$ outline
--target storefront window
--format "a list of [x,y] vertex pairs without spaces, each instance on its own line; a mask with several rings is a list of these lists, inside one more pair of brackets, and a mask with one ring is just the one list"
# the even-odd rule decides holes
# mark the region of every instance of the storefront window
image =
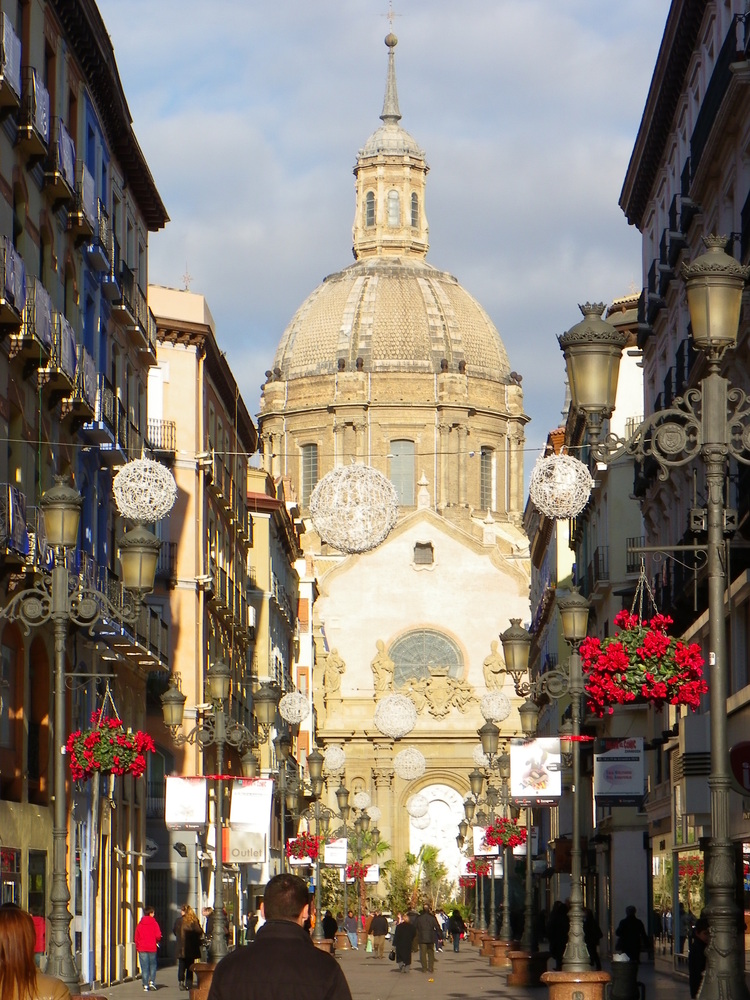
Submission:
[[21,874],[21,850],[3,847],[0,850],[0,903],[15,903],[20,905]]
[[29,857],[28,910],[33,914],[46,915],[46,853],[41,851],[29,850]]

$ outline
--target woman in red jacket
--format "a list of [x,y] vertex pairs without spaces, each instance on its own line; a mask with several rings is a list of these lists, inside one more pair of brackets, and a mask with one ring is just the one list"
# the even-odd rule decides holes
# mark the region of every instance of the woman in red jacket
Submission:
[[154,916],[154,907],[147,907],[135,930],[134,941],[138,955],[144,991],[156,990],[155,982],[157,963],[157,952],[162,933],[158,923]]

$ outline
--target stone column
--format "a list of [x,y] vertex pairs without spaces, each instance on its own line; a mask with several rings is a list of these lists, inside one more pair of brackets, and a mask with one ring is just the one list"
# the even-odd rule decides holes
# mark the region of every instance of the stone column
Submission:
[[468,430],[466,425],[457,425],[456,429],[457,433],[458,499],[459,504],[465,507],[467,504],[467,444]]
[[438,427],[439,453],[439,486],[436,506],[438,510],[445,508],[449,494],[448,485],[449,480],[448,476],[450,461],[450,457],[448,453],[449,445],[449,439],[450,425],[441,423]]

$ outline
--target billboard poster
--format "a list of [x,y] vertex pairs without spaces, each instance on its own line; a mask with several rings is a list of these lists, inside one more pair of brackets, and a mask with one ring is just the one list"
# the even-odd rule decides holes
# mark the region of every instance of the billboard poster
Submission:
[[323,858],[324,864],[334,866],[345,866],[347,863],[347,838],[340,838],[324,844],[324,853]]
[[499,846],[486,846],[484,843],[485,827],[476,826],[472,827],[473,841],[473,854],[476,856],[496,856],[499,852]]
[[271,778],[257,778],[253,779],[234,779],[232,783],[232,793],[229,819],[230,837],[230,860],[235,862],[258,864],[268,861],[267,843],[270,828],[274,783]]
[[598,805],[615,806],[625,806],[640,805],[645,793],[645,768],[643,742],[643,737],[630,737],[625,739],[607,738],[596,741],[594,759],[594,793]]
[[165,825],[168,830],[201,830],[207,826],[207,781],[205,777],[166,776],[165,811]]
[[562,793],[562,761],[559,738],[542,737],[529,740],[516,739],[511,741],[510,750],[510,797],[520,803],[532,803],[536,805],[556,805]]

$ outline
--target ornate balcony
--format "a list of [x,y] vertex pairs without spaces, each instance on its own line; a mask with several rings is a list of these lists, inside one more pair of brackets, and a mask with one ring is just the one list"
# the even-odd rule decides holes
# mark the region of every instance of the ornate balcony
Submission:
[[35,368],[47,366],[53,343],[53,325],[51,300],[48,292],[39,279],[32,277],[28,285],[21,329],[16,333],[10,335],[10,356],[25,358],[24,377],[28,377]]
[[3,237],[0,246],[0,338],[5,334],[17,332],[21,329],[26,298],[26,274],[24,261],[8,237]]
[[97,372],[95,362],[83,345],[77,345],[77,360],[74,385],[71,395],[63,400],[63,418],[70,418],[76,428],[94,416],[96,407],[97,391]]
[[37,161],[45,158],[49,150],[50,128],[50,102],[49,95],[34,67],[26,66],[23,70],[23,90],[21,106],[18,117],[17,144],[23,155],[30,160]]
[[62,120],[56,118],[53,129],[53,136],[44,173],[44,191],[55,209],[67,204],[75,202],[76,190],[75,165],[76,161],[75,145]]
[[0,115],[5,115],[19,108],[22,90],[21,75],[21,42],[14,30],[11,19],[7,13],[3,12],[0,24],[2,32],[2,43],[0,47]]
[[102,202],[98,199],[97,206],[97,221],[91,241],[85,245],[84,252],[87,260],[92,269],[101,273],[108,272],[110,268],[110,255],[112,243],[112,235],[108,216]]
[[68,320],[60,313],[54,313],[52,345],[47,365],[38,369],[39,382],[48,398],[48,404],[51,408],[62,399],[72,395],[76,377],[77,359],[77,340],[75,332]]
[[79,161],[76,167],[75,202],[68,214],[68,229],[73,235],[77,246],[90,239],[98,229],[98,217],[97,202],[94,179],[83,161]]

